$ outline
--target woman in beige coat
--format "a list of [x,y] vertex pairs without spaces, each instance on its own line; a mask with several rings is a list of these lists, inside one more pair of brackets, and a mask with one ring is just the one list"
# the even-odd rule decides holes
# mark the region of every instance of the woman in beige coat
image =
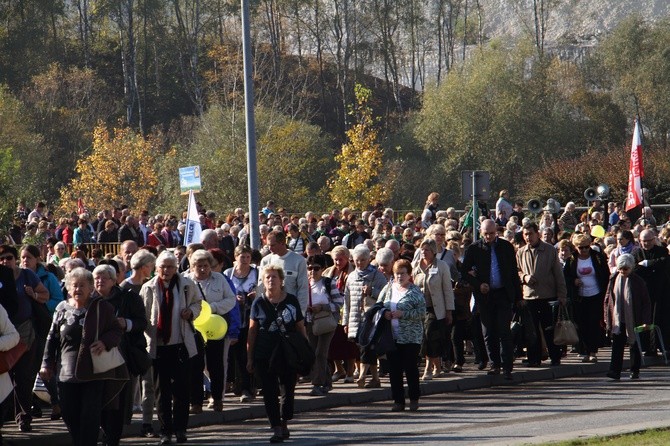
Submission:
[[426,303],[426,317],[424,327],[424,337],[422,347],[422,355],[426,357],[426,367],[422,378],[424,381],[431,380],[435,376],[439,376],[441,369],[441,359],[446,353],[446,347],[448,343],[447,328],[452,324],[452,312],[455,308],[453,289],[449,267],[446,262],[437,259],[437,245],[433,239],[425,239],[420,246],[420,259],[413,271],[414,282],[421,290],[425,297]]

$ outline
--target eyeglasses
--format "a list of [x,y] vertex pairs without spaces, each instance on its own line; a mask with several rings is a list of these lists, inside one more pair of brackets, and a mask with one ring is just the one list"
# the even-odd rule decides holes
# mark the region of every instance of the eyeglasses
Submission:
[[307,270],[312,271],[318,271],[322,269],[322,267],[317,265],[312,265],[307,267]]
[[4,261],[13,260],[14,258],[14,256],[12,255],[6,255],[4,256],[0,256],[0,261]]

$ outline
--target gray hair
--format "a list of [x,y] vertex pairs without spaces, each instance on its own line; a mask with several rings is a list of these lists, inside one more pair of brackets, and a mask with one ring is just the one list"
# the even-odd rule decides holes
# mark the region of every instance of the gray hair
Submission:
[[358,244],[354,249],[352,255],[354,259],[360,258],[369,259],[370,259],[371,255],[370,249],[366,246],[363,244]]
[[201,232],[200,242],[204,244],[209,240],[219,240],[215,231],[211,229],[207,229]]
[[375,258],[377,265],[384,264],[392,265],[394,260],[394,254],[392,250],[388,248],[384,247],[378,250]]
[[113,266],[106,264],[102,264],[104,265],[98,265],[93,271],[93,277],[107,274],[107,277],[116,281],[117,275],[116,271]]
[[76,265],[72,268],[80,268],[78,267],[84,268],[86,267],[85,263],[80,259],[78,258],[68,257],[60,260],[59,265],[63,270],[65,270],[71,265],[69,264],[73,264]]
[[147,265],[154,264],[156,263],[156,257],[149,251],[145,249],[141,249],[135,253],[131,259],[130,264],[132,270],[137,270]]
[[74,282],[78,280],[86,280],[92,289],[94,287],[94,283],[93,274],[89,271],[83,267],[78,267],[68,273],[65,277],[65,286],[69,293],[72,293],[71,287]]
[[172,263],[175,267],[176,265],[177,267],[178,263],[177,257],[171,252],[166,250],[162,252],[161,252],[157,258],[156,261],[156,265],[158,266],[163,265],[167,263]]
[[424,247],[427,247],[435,256],[437,253],[437,245],[434,239],[430,238],[425,238],[421,243],[420,245],[420,249]]
[[215,262],[213,255],[208,251],[203,249],[199,249],[193,252],[189,258],[189,261],[192,267],[194,267],[196,263],[202,260],[206,260],[210,266]]
[[348,259],[350,256],[350,252],[348,248],[346,248],[346,246],[345,246],[340,245],[336,246],[331,250],[330,255],[334,260],[336,256],[340,254],[344,254]]
[[635,265],[635,258],[630,254],[621,254],[617,259],[616,263],[617,269],[632,269]]

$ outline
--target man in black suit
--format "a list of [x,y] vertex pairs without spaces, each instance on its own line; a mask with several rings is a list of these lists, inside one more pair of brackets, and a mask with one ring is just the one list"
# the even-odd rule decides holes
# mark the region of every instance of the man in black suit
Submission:
[[475,299],[479,307],[484,337],[491,364],[488,375],[498,375],[503,370],[505,379],[510,379],[514,360],[512,336],[510,329],[513,305],[522,299],[520,282],[514,248],[509,242],[497,236],[496,223],[492,220],[485,220],[481,225],[481,238],[466,249],[463,265],[464,278],[473,288]]

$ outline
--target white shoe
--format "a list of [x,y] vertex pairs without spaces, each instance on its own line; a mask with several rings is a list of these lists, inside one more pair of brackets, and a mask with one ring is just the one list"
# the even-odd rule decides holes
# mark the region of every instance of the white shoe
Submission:
[[242,394],[239,399],[240,403],[246,403],[252,401],[254,398],[254,396],[249,392],[245,390],[245,391],[242,392]]

